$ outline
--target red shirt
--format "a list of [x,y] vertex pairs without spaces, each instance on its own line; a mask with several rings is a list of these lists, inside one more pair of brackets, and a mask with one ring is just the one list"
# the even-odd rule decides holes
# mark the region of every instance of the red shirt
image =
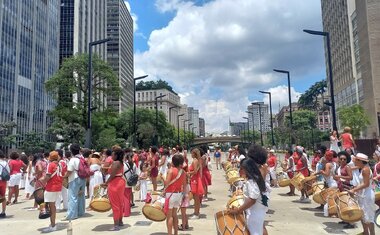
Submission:
[[268,158],[267,163],[269,167],[274,167],[276,165],[277,159],[275,155],[272,155]]
[[111,166],[113,162],[112,156],[108,156],[105,161],[105,163],[108,163],[108,166]]
[[11,175],[17,174],[22,172],[20,171],[23,166],[23,162],[22,161],[18,159],[14,160],[13,159],[9,161],[9,164],[8,164],[11,170],[10,172],[10,176]]
[[350,148],[354,147],[353,141],[351,139],[351,134],[347,133],[343,133],[341,136],[342,141],[343,149]]
[[312,161],[312,166],[315,167],[320,160],[320,156],[319,155],[315,155]]
[[133,157],[133,161],[137,168],[138,166],[139,168],[139,158],[138,154],[134,154]]
[[[167,193],[176,192],[182,192],[183,190],[183,186],[184,182],[186,179],[186,173],[183,171],[182,170],[181,176],[173,183],[167,187],[166,191]],[[177,176],[179,172],[178,168],[174,167],[170,168],[172,174],[171,175],[171,181],[175,179]]]
[[60,168],[59,168],[57,163],[55,162],[50,162],[48,165],[47,170],[47,174],[50,174],[51,176],[51,177],[47,183],[45,189],[46,191],[51,192],[60,192],[62,189],[62,185],[63,179],[64,178],[60,177]]

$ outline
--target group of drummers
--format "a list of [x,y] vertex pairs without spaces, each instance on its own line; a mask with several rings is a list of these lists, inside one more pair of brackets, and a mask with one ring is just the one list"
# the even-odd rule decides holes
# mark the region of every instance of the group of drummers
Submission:
[[[313,200],[321,206],[315,208],[323,210],[325,216],[334,216],[339,217],[342,221],[338,223],[344,224],[345,229],[355,228],[354,222],[361,221],[363,228],[363,234],[370,235],[376,234],[374,226],[376,206],[375,202],[375,190],[379,191],[378,184],[380,177],[380,164],[378,163],[371,169],[368,156],[361,153],[354,153],[353,148],[348,148],[344,151],[335,152],[333,149],[327,149],[323,146],[315,152],[311,165],[311,169],[307,168],[309,160],[304,150],[301,146],[297,146],[293,151],[289,150],[286,155],[282,165],[283,172],[278,174],[278,181],[280,186],[285,187],[289,186],[290,191],[286,194],[290,196],[295,196],[295,189],[301,190],[301,195],[300,202],[307,203],[311,201],[308,197],[312,196]],[[378,154],[374,154],[373,159],[377,162],[379,162]],[[380,203],[378,198],[376,203]],[[380,196],[377,192],[376,197]]]

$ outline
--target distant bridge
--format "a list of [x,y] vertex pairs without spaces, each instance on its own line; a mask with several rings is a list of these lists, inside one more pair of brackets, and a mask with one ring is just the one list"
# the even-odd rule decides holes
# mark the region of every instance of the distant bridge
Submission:
[[250,143],[249,141],[245,140],[243,142],[242,137],[238,136],[217,136],[215,137],[200,137],[194,138],[192,145],[199,145],[211,143],[224,143],[228,142],[239,143]]

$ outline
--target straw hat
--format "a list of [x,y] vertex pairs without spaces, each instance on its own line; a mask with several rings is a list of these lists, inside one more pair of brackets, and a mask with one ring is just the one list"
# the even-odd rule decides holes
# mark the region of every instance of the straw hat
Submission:
[[368,162],[369,161],[369,157],[366,155],[362,153],[358,153],[355,155],[355,159],[362,161]]

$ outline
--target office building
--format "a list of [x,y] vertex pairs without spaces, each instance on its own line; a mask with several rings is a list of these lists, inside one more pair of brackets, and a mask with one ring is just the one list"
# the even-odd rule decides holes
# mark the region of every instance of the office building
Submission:
[[[158,110],[163,112],[166,116],[168,122],[177,127],[177,115],[179,114],[179,110],[181,106],[180,101],[180,97],[174,92],[170,91],[166,89],[159,89],[155,90],[140,90],[136,91],[136,106],[141,108],[145,108],[154,110],[156,106],[156,97],[163,95],[165,96],[157,99]],[[179,124],[183,126],[183,122]]]
[[27,132],[37,132],[46,137],[46,132],[51,121],[47,113],[53,108],[55,104],[53,100],[46,92],[45,87],[45,82],[59,69],[59,28],[60,2],[53,0],[46,0],[42,1],[0,1],[0,42],[0,122],[2,123],[14,121],[18,126],[12,130],[13,134],[17,134],[17,146],[21,143]]
[[[380,63],[380,47],[378,43],[380,39],[380,13],[380,1],[362,0],[350,0],[344,1],[332,0],[321,0],[322,8],[323,30],[330,33],[331,43],[331,53],[336,110],[340,107],[356,104],[362,105],[370,118],[371,124],[362,134],[363,137],[372,138],[379,135],[380,107],[380,94],[377,92],[380,88],[380,73],[379,66],[374,66]],[[325,68],[329,69],[327,63]],[[326,54],[326,64],[327,62],[327,51]],[[343,129],[341,125],[338,129]]]
[[109,96],[107,100],[107,106],[112,107],[117,111],[121,112],[127,108],[133,106],[133,85],[134,81],[133,77],[134,73],[133,60],[133,20],[123,0],[107,0],[107,37],[113,39],[107,43],[107,62],[111,65],[118,76],[119,84],[121,91],[120,97]]
[[[287,127],[287,122],[289,125],[290,121],[291,120],[285,121],[285,120],[289,118],[290,118],[290,110],[289,106],[283,106],[277,114],[276,117],[276,121],[277,127],[281,128],[283,127]],[[298,103],[292,103],[292,112],[296,111],[300,108],[299,107]]]
[[242,132],[247,132],[248,130],[248,123],[246,122],[231,122],[230,120],[229,127],[229,134],[233,136],[242,136]]
[[195,136],[199,136],[199,110],[195,109],[192,107],[188,107],[188,112],[189,118],[188,126],[186,127],[189,132],[193,132]]
[[[259,105],[249,105],[247,109],[249,113],[247,114],[249,125],[249,129],[251,130],[260,131],[260,115],[261,117],[262,130],[264,134],[265,133],[271,130],[270,123],[269,105],[268,104],[264,104],[264,102],[256,102],[261,105],[259,109]],[[261,115],[259,112],[261,109]],[[252,113],[254,114],[252,116],[251,112]]]
[[205,137],[206,132],[205,131],[205,120],[203,118],[199,118],[199,137]]

